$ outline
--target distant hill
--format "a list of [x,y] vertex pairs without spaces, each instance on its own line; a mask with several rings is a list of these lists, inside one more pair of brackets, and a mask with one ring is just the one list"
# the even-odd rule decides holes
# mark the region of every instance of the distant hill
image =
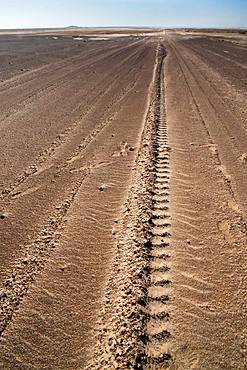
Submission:
[[81,28],[81,27],[73,25],[66,27],[66,29],[77,29]]

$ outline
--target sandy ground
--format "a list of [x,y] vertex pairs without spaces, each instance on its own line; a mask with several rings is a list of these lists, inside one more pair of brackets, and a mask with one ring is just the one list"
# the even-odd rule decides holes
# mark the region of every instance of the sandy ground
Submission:
[[247,352],[246,288],[247,142],[247,73],[247,46],[244,35],[241,39],[227,36],[197,35],[170,32],[117,38],[115,34],[106,40],[75,40],[71,37],[0,35],[0,144],[1,150],[0,171],[0,302],[1,316],[0,369],[55,369],[199,369],[245,369]]

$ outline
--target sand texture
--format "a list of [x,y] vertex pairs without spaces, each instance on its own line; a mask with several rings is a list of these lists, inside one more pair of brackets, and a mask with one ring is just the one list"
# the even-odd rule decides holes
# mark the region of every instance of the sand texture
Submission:
[[151,30],[107,30],[68,30],[55,33],[36,31],[27,36],[7,34],[0,35],[0,275],[0,370],[122,370],[126,369],[243,370],[247,367],[247,248],[247,44],[245,36],[218,33]]

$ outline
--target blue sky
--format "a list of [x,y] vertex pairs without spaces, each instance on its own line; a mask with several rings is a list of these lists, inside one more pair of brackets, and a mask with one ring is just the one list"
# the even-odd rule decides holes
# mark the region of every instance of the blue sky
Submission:
[[190,27],[247,27],[247,0],[41,0],[37,1],[33,0],[0,0],[0,28],[54,27],[74,25],[83,26],[133,26]]

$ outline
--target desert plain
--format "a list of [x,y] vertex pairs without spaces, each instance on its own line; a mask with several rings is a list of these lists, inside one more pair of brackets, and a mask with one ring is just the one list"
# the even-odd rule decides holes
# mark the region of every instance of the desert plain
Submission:
[[247,37],[245,32],[200,30],[72,29],[65,30],[1,31],[0,36],[0,336],[0,370],[154,369],[245,370],[247,365],[247,189]]

